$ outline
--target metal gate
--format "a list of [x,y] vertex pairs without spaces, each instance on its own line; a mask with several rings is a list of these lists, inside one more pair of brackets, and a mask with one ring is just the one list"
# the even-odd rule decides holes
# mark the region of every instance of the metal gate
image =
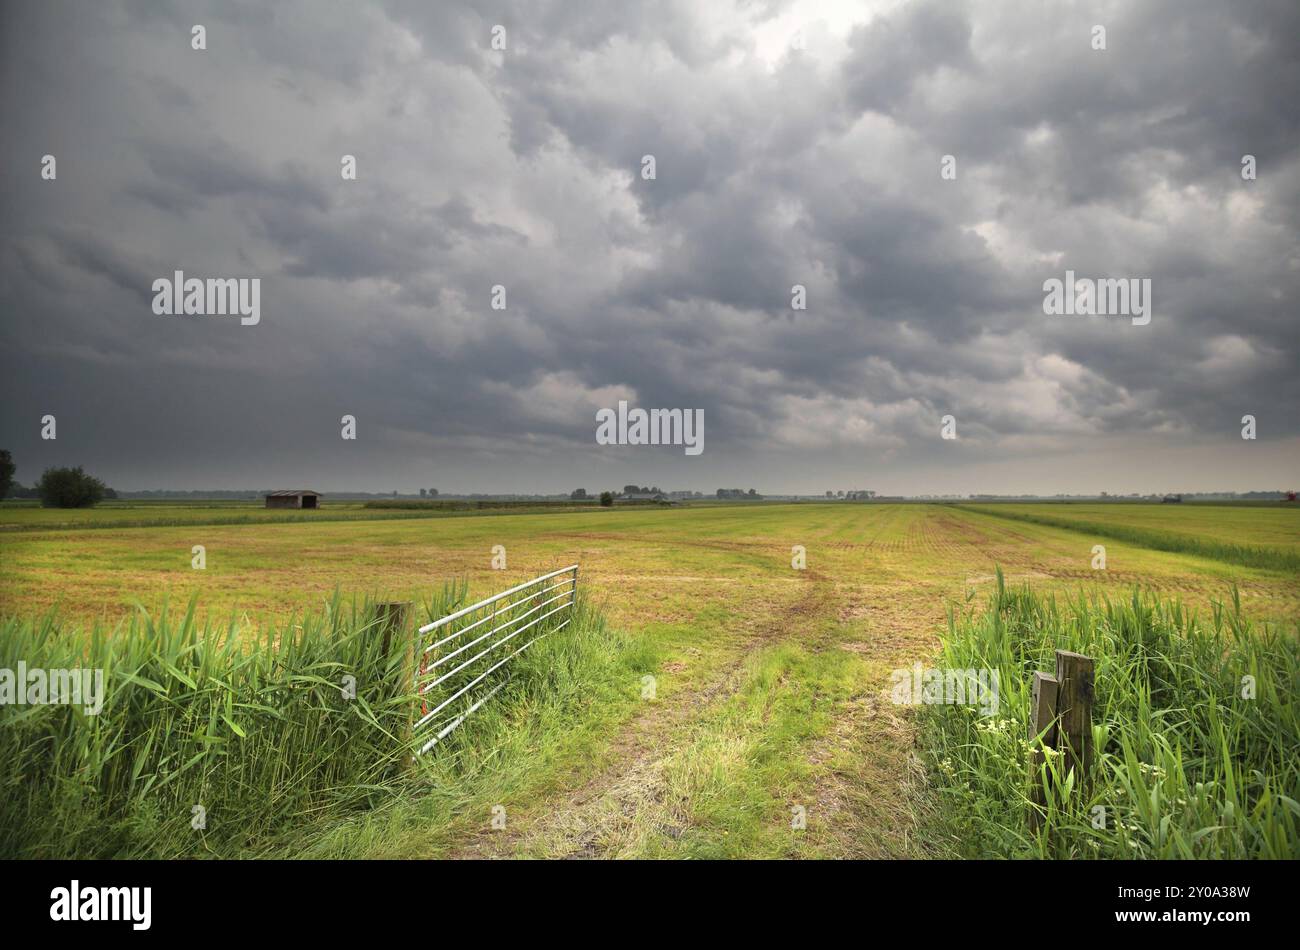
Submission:
[[421,699],[421,715],[412,728],[417,741],[424,740],[416,753],[423,755],[448,736],[506,684],[510,662],[548,634],[560,630],[571,622],[577,593],[578,568],[576,564],[530,580],[419,628],[422,643],[433,639],[421,648],[415,686]]

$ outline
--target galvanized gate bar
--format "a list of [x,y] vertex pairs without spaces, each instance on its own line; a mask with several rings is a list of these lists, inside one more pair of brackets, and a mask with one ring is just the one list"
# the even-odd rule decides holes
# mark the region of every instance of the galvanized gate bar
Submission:
[[[567,580],[529,595],[513,603],[500,607],[494,607],[494,614],[486,616],[474,622],[442,639],[428,645],[424,651],[426,653],[459,637],[492,619],[498,611],[504,612],[522,604],[530,602],[534,597],[569,586],[572,582],[576,582],[576,576],[573,581]],[[484,601],[474,607],[480,606],[493,601]]]
[[419,633],[425,633],[443,626],[491,603],[535,585],[540,582],[565,573],[573,572],[576,580],[576,572],[579,565],[575,564],[569,566],[538,577],[509,589],[501,593],[464,608],[438,620],[419,628]]
[[[470,648],[493,634],[530,615],[548,604],[560,599],[571,596],[571,591],[567,591],[534,607],[530,610],[511,619],[463,645],[449,653],[442,656],[427,668],[433,669],[462,652]],[[498,615],[496,612],[483,619],[488,620],[497,619]],[[439,644],[444,644],[455,638],[455,636],[443,639]],[[549,588],[545,591],[539,592],[537,596],[541,595],[555,588]],[[482,622],[478,621],[474,626]]]
[[[440,676],[419,690],[421,695],[456,673],[463,670],[488,653],[492,650],[555,613],[571,605],[571,601],[539,617],[488,647],[472,658]],[[505,628],[501,627],[494,630],[483,636],[486,637]],[[474,644],[468,644],[464,649]]]
[[[421,746],[417,754],[425,754],[454,731],[506,685],[508,671],[501,672],[497,683],[477,697],[470,694],[492,675],[550,633],[564,629],[571,622],[577,593],[577,564],[539,576],[418,628],[421,635],[445,630],[449,625],[483,611],[484,615],[428,644],[420,653],[421,665],[415,677],[416,693],[425,698],[423,712],[412,728],[413,734],[439,730]],[[533,637],[497,661],[492,663],[492,654],[506,647],[513,640],[534,627],[538,628]],[[439,668],[499,634],[506,634],[445,671]],[[434,652],[485,625],[489,628],[440,656]],[[553,616],[567,610],[570,614],[553,627],[539,626]],[[460,712],[448,708],[462,698],[468,705]],[[511,596],[523,593],[517,600],[505,603]],[[491,663],[484,669],[474,669],[479,663]],[[545,585],[554,578],[564,578],[557,583]],[[558,606],[538,613],[558,601]],[[450,721],[439,714],[451,714]],[[458,677],[469,677],[462,683]]]

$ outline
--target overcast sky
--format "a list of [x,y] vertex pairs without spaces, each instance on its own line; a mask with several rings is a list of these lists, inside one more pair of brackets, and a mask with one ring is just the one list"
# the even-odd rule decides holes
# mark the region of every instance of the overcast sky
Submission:
[[[735,486],[779,493],[859,488],[893,494],[1203,490],[1299,487],[1300,3],[1179,0],[1139,2],[731,0],[274,3],[37,2],[1,5],[0,439],[29,485],[47,465],[81,464],[119,489],[308,487],[322,489],[540,492],[654,483],[665,489]],[[180,269],[188,276],[261,278],[261,320],[154,314],[152,283]],[[623,399],[634,406],[704,410],[704,448],[596,445],[596,410]],[[1069,270],[1080,277],[1152,279],[1152,318],[1045,315],[1043,282]],[[791,309],[792,285],[807,287],[807,310]],[[1258,439],[1242,440],[1242,415],[1256,416]],[[340,438],[342,415],[356,416],[356,440]],[[57,439],[41,440],[43,415],[57,417]],[[356,155],[357,180],[342,178],[343,155]],[[57,179],[42,179],[42,156],[55,155]],[[506,287],[506,310],[492,310],[492,286]],[[955,417],[957,439],[941,439],[942,416]],[[193,25],[206,27],[206,50],[192,49]],[[955,158],[956,180],[940,177],[943,155]],[[1256,156],[1257,180],[1241,176],[1246,154]],[[655,156],[655,179],[642,177],[642,156]]]

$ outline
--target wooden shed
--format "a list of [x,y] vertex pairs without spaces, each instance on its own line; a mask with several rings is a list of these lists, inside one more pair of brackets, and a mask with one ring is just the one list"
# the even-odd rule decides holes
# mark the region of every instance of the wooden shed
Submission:
[[319,507],[320,493],[310,490],[281,490],[268,493],[265,497],[265,507],[269,509],[315,509]]

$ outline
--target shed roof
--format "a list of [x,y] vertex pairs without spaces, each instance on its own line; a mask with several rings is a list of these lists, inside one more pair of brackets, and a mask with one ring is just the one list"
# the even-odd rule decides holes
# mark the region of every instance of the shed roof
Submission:
[[302,489],[297,489],[293,490],[277,490],[266,493],[265,497],[294,497],[310,495],[320,497],[321,493],[312,490]]

